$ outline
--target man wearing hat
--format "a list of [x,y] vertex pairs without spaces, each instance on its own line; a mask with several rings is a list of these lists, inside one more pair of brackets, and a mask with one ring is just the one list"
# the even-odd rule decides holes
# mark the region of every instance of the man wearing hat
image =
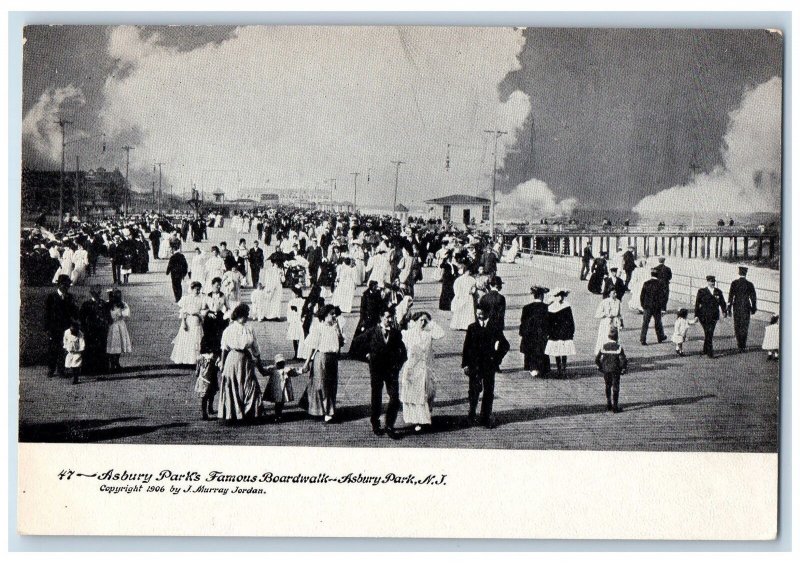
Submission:
[[666,311],[669,299],[669,294],[670,290],[669,287],[672,277],[672,271],[665,263],[666,257],[659,257],[658,260],[659,264],[654,268],[658,273],[658,278],[662,281],[664,294],[662,305],[662,311]]
[[661,316],[665,294],[663,286],[663,282],[659,277],[659,272],[656,267],[651,270],[651,279],[645,282],[642,287],[640,298],[641,306],[643,310],[643,317],[640,338],[640,344],[647,345],[646,337],[651,317],[654,321],[656,334],[659,344],[667,339],[663,329]]
[[182,252],[178,249],[173,249],[172,254],[167,265],[166,274],[171,277],[172,287],[176,303],[179,302],[182,296],[182,283],[184,278],[188,275],[189,269],[186,259]]
[[586,277],[590,271],[590,264],[594,257],[592,253],[591,246],[591,242],[587,242],[582,252],[582,258],[581,256],[582,266],[580,276],[580,281],[585,281]]
[[101,298],[101,290],[100,286],[95,285],[90,288],[90,299],[83,302],[79,311],[81,327],[85,340],[85,348],[83,362],[83,373],[90,374],[97,374],[105,372],[108,368],[108,362],[106,354],[107,337],[110,319],[108,303]]
[[625,284],[622,279],[618,275],[618,268],[615,266],[609,269],[609,276],[605,278],[603,282],[602,296],[605,300],[610,295],[613,290],[620,297],[620,300],[625,293]]
[[73,297],[69,292],[71,281],[69,275],[61,274],[57,279],[55,292],[48,295],[45,301],[45,320],[44,325],[48,335],[48,377],[59,376],[63,375],[65,351],[63,347],[63,339],[65,331],[70,328],[72,321],[78,319],[78,310]]
[[716,282],[715,276],[710,275],[706,277],[707,283],[707,287],[699,289],[696,296],[695,311],[695,316],[700,322],[704,331],[704,342],[703,353],[712,358],[714,357],[713,346],[713,337],[716,324],[720,317],[720,309],[722,312],[723,317],[727,317],[727,309],[723,293],[715,286]]
[[622,259],[622,268],[625,273],[625,290],[628,290],[633,273],[636,268],[635,258],[634,251],[634,247],[629,247],[627,251],[623,254]]
[[488,283],[489,291],[480,298],[478,305],[483,309],[488,311],[488,323],[502,332],[505,328],[506,299],[500,292],[503,286],[503,282],[501,276],[491,276]]
[[757,309],[757,303],[755,287],[746,277],[748,271],[747,267],[741,266],[738,268],[739,278],[733,281],[730,286],[728,302],[728,314],[733,315],[735,334],[739,351],[745,351],[747,342],[748,332],[750,319],[750,315],[756,313]]

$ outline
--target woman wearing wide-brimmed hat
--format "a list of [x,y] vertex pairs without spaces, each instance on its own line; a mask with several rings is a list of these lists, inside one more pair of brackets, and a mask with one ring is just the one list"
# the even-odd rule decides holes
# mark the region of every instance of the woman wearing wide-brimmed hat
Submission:
[[530,288],[534,300],[522,308],[519,335],[521,336],[520,349],[524,357],[524,369],[530,372],[533,377],[546,376],[550,370],[550,360],[545,351],[548,342],[549,332],[549,320],[548,305],[544,303],[544,295],[550,291],[546,287],[534,286]]
[[576,355],[576,350],[573,342],[575,327],[571,305],[565,301],[570,291],[562,288],[553,290],[554,301],[548,306],[548,317],[549,333],[545,353],[556,358],[558,374],[563,376],[567,363],[567,357]]

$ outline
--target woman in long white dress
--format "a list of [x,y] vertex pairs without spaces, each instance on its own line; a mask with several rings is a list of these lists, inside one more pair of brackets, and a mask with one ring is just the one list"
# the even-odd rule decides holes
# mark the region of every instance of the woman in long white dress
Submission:
[[305,339],[305,335],[303,331],[301,312],[305,301],[302,295],[302,290],[298,287],[293,287],[294,297],[287,302],[286,317],[288,323],[287,332],[287,339],[293,343],[294,359],[298,359],[299,343]]
[[201,311],[204,305],[205,299],[201,292],[202,284],[194,280],[190,285],[191,292],[181,298],[178,304],[180,311],[179,315],[181,320],[178,332],[173,341],[173,348],[170,359],[173,363],[181,365],[194,365],[199,355],[203,332],[201,320]]
[[73,260],[74,253],[71,247],[71,243],[64,243],[62,251],[60,252],[59,261],[59,267],[54,276],[53,283],[55,283],[60,275],[66,275],[71,278],[73,267]]
[[[192,260],[189,272],[191,280],[203,283],[206,279],[204,266],[205,260],[201,249],[198,246],[195,250],[195,255]],[[206,287],[211,287],[209,283]]]
[[72,260],[73,262],[73,270],[71,276],[73,285],[80,285],[86,277],[89,264],[88,253],[83,243],[79,242],[76,244],[77,248],[74,252]]
[[519,246],[518,237],[515,237],[512,242],[508,250],[504,252],[502,256],[500,261],[503,263],[515,263],[519,255]]
[[109,362],[111,370],[119,370],[121,366],[119,361],[122,354],[128,354],[132,352],[132,344],[126,321],[130,316],[130,309],[128,305],[122,301],[122,295],[120,290],[116,289],[109,292],[109,313],[112,322],[108,329],[106,352],[109,357]]
[[353,265],[353,261],[349,258],[345,258],[342,263],[338,265],[337,269],[336,284],[332,299],[332,304],[340,308],[343,313],[351,313],[352,309],[356,285],[357,272]]
[[640,260],[638,266],[633,272],[629,286],[631,295],[627,304],[630,310],[642,313],[643,309],[641,305],[641,293],[643,285],[650,277],[647,269],[645,260]]
[[250,297],[251,302],[250,307],[250,318],[255,321],[262,321],[267,319],[268,294],[264,289],[264,283],[259,282],[257,287],[251,292]]
[[212,255],[209,257],[204,266],[205,270],[205,280],[204,287],[212,287],[212,280],[215,278],[222,278],[226,270],[224,260],[221,256],[218,246],[212,246],[211,251]]
[[419,312],[414,314],[407,330],[402,330],[402,338],[407,351],[407,358],[400,375],[400,399],[402,404],[404,421],[409,424],[415,424],[415,431],[420,432],[424,425],[432,424],[432,410],[436,389],[436,380],[433,365],[433,352],[432,341],[441,339],[444,335],[444,331],[439,325],[432,321],[429,312]]
[[264,290],[266,293],[266,305],[265,318],[270,321],[276,321],[281,319],[281,308],[283,289],[283,274],[276,264],[271,261],[266,262],[263,277]]
[[600,352],[604,344],[609,341],[609,328],[614,327],[621,331],[623,324],[621,302],[617,292],[612,290],[607,298],[600,302],[595,313],[595,318],[600,319],[594,353],[595,355]]
[[243,278],[241,273],[238,269],[234,267],[225,272],[222,277],[222,289],[229,301],[239,303],[240,301],[240,292],[242,280]]
[[355,281],[358,286],[363,285],[365,281],[365,262],[364,258],[365,254],[361,243],[357,241],[352,241],[350,247],[350,255],[353,261],[353,265],[355,269]]
[[475,320],[475,301],[473,295],[476,290],[476,281],[464,264],[458,264],[459,275],[453,284],[454,297],[451,303],[452,319],[451,317],[450,328],[456,330],[466,330]]

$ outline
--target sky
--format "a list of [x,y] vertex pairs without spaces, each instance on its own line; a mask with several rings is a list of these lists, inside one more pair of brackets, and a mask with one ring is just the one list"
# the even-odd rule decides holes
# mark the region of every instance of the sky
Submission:
[[61,160],[59,117],[75,122],[67,128],[67,170],[74,169],[76,153],[84,167],[126,168],[122,146],[131,144],[131,181],[134,189],[147,190],[157,178],[155,163],[161,162],[163,189],[185,192],[194,184],[205,192],[224,190],[230,197],[297,189],[329,194],[335,184],[334,200],[353,200],[355,171],[359,206],[390,206],[397,178],[398,201],[417,208],[430,198],[456,193],[487,195],[492,185],[495,135],[484,131],[503,131],[498,140],[498,215],[507,216],[567,213],[576,208],[633,210],[646,215],[667,207],[690,210],[701,202],[707,212],[735,209],[777,211],[779,206],[782,73],[782,37],[762,30],[736,31],[386,27],[42,27],[26,27],[23,69],[23,163],[34,168],[57,168]]

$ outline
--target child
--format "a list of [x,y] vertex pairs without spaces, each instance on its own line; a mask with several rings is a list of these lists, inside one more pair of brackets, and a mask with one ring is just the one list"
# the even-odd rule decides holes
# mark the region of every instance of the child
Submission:
[[296,285],[291,288],[295,296],[287,303],[287,313],[286,315],[288,323],[287,337],[292,343],[294,351],[294,360],[298,360],[298,354],[299,342],[305,338],[301,316],[301,312],[305,301],[302,295],[302,289]]
[[266,320],[267,314],[266,316],[268,301],[268,296],[264,288],[264,284],[259,281],[257,288],[251,292],[251,317],[253,320],[260,321]]
[[197,361],[196,368],[196,378],[195,390],[201,398],[201,404],[202,420],[208,420],[217,413],[213,410],[213,399],[219,387],[218,376],[218,350],[215,352],[212,342],[213,338],[207,338],[205,334],[201,342],[200,356]]
[[294,393],[291,378],[300,375],[294,368],[286,368],[285,357],[281,354],[277,354],[274,358],[274,365],[266,367],[266,373],[270,376],[263,395],[263,400],[275,403],[275,422],[280,422],[284,405],[286,402],[290,402],[294,400]]
[[682,307],[678,312],[674,326],[674,330],[672,338],[673,343],[676,345],[676,353],[680,356],[684,356],[683,348],[683,344],[686,340],[689,325],[697,324],[698,320],[697,318],[691,321],[687,321],[688,315],[688,309]]
[[779,360],[779,346],[780,342],[779,327],[779,316],[774,314],[771,318],[770,323],[766,328],[762,345],[763,350],[767,351],[767,360]]
[[72,322],[69,329],[66,330],[63,337],[63,347],[67,353],[65,359],[64,365],[67,375],[72,375],[72,385],[77,384],[81,370],[82,362],[82,355],[85,349],[85,342],[83,334],[80,329],[80,325],[76,322]]
[[[600,371],[604,374],[606,398],[607,398],[607,410],[617,413],[622,411],[618,403],[619,396],[620,376],[626,372],[627,368],[627,359],[623,348],[618,342],[618,329],[615,327],[611,327],[608,335],[609,341],[605,343],[597,354],[595,360]],[[612,400],[612,390],[613,392],[613,403]]]

